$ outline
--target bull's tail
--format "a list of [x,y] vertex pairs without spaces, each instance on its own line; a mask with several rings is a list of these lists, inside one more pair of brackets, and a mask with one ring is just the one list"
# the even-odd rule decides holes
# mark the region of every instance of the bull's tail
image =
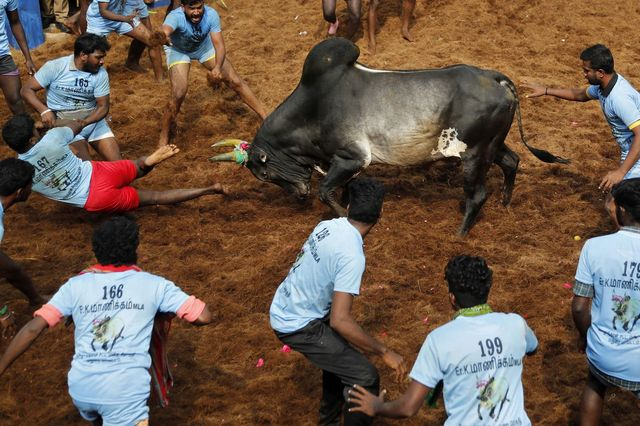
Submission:
[[543,162],[552,163],[568,164],[571,160],[556,156],[545,150],[538,149],[529,145],[525,136],[522,124],[519,97],[515,86],[512,81],[504,76],[500,76],[498,79],[499,84],[508,89],[514,95],[516,106],[516,114],[520,136],[523,143],[529,150],[534,155]]

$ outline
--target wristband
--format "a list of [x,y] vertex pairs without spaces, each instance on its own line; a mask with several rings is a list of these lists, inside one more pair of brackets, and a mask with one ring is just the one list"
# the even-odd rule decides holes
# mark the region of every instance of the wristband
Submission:
[[1,309],[0,310],[0,317],[5,315],[7,313],[8,309],[8,305],[3,305],[5,306]]
[[50,112],[52,112],[51,109],[47,109],[39,114],[42,116],[47,113]]

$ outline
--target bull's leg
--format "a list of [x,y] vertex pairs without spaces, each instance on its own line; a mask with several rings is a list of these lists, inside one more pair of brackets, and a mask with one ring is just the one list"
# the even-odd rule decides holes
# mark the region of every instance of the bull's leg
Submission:
[[616,317],[614,317],[612,322],[612,326],[614,330],[617,330],[616,325]]
[[341,157],[333,158],[331,166],[320,184],[319,193],[320,199],[334,210],[335,213],[340,216],[346,216],[347,210],[337,202],[337,189],[343,186],[362,169],[365,161],[357,159],[346,159]]
[[519,156],[511,150],[503,143],[498,150],[494,162],[496,164],[502,169],[504,175],[503,192],[503,205],[506,206],[510,203],[515,182],[517,170],[519,162]]
[[459,230],[459,235],[465,236],[474,224],[480,210],[487,198],[487,193],[485,184],[487,171],[490,165],[490,160],[488,161],[480,155],[476,153],[471,153],[463,159],[464,190],[466,201],[465,213],[462,224]]
[[500,404],[500,407],[496,416],[495,419],[497,421],[502,411],[505,402],[510,401],[507,399],[508,387],[507,390],[505,393],[505,395]]

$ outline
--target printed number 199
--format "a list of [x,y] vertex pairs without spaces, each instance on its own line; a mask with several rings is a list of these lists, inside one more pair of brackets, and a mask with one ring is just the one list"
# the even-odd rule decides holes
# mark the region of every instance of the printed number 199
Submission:
[[493,339],[487,339],[483,342],[484,341],[478,341],[478,345],[480,346],[481,352],[481,357],[489,356],[493,356],[494,353],[501,354],[503,349],[503,346],[500,338],[497,337]]

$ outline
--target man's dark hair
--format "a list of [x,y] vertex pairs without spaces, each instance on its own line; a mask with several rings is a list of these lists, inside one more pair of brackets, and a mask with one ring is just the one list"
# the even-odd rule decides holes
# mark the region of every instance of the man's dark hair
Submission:
[[74,56],[78,57],[81,53],[88,54],[94,53],[97,50],[101,51],[106,53],[110,48],[110,45],[105,37],[90,33],[84,33],[77,38],[74,44]]
[[492,271],[483,258],[479,257],[463,255],[452,257],[445,268],[445,278],[448,283],[449,291],[454,294],[457,304],[462,308],[472,307],[487,302],[488,296],[492,283]]
[[378,181],[374,179],[366,177],[361,177],[352,180],[348,185],[349,204],[348,213],[348,217],[356,221],[374,225],[378,220],[380,216],[382,208],[384,195],[384,186]]
[[182,5],[186,5],[190,6],[197,3],[202,3],[205,1],[203,0],[181,0]]
[[614,60],[611,51],[605,46],[601,44],[597,44],[584,49],[580,56],[581,60],[590,62],[591,68],[595,70],[603,70],[606,74],[610,74],[614,72]]
[[[624,208],[631,216],[635,222],[640,223],[640,178],[630,178],[632,179],[627,179],[620,182],[613,187],[611,193],[615,201],[616,207],[616,212],[618,216],[618,208]],[[618,217],[618,222],[622,225],[621,217]]]
[[136,264],[137,260],[137,250],[139,242],[139,228],[133,219],[127,216],[116,216],[107,220],[95,228],[92,241],[93,250],[97,260],[101,265],[110,265],[119,266]]
[[23,160],[15,158],[8,158],[0,161],[0,196],[8,196],[25,187],[32,183],[35,170],[31,164]]
[[19,153],[25,153],[29,148],[29,141],[33,135],[34,121],[28,114],[19,114],[12,117],[3,127],[2,132],[2,136],[4,140],[10,148]]

